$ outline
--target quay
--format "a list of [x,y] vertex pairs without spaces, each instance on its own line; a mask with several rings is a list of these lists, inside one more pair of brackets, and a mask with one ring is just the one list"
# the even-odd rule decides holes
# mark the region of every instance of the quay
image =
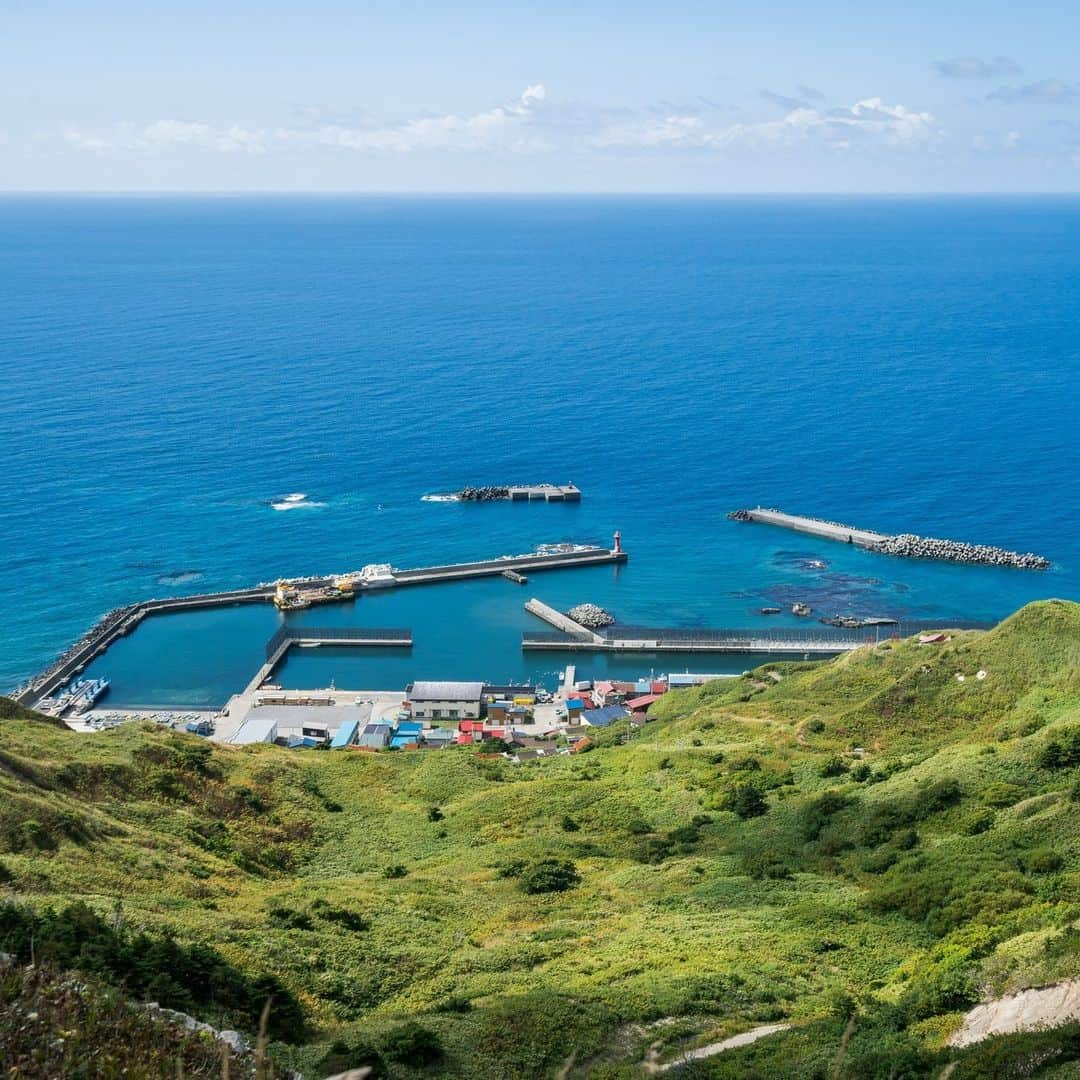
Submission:
[[[942,622],[910,622],[857,629],[794,626],[761,629],[656,628],[615,625],[596,632],[580,628],[577,632],[565,629],[546,632],[524,632],[522,640],[523,651],[653,652],[818,655],[826,656],[846,652],[884,640],[905,638],[930,630],[941,631]],[[991,623],[949,620],[949,629],[989,629]],[[528,607],[533,614],[541,614],[536,607]]]
[[603,640],[598,634],[536,598],[532,598],[524,604],[525,610],[553,626],[560,632],[584,639],[588,638],[599,642]]
[[[127,605],[109,612],[55,662],[12,693],[12,698],[21,705],[30,707],[62,686],[110,647],[117,639],[131,632],[146,616],[172,612],[200,610],[255,603],[272,603],[278,591],[278,583],[269,583],[247,588],[168,598],[154,598]],[[343,582],[348,582],[357,596],[369,588],[419,585],[500,575],[507,571],[526,572],[622,563],[628,559],[617,533],[612,549],[578,545],[548,545],[535,553],[467,563],[399,570],[365,576],[365,572],[294,579],[292,583],[308,590],[341,589]]]
[[413,643],[412,630],[404,628],[336,627],[322,628],[286,625],[279,628],[266,644],[266,659],[243,693],[251,694],[268,680],[279,663],[293,646],[373,646],[411,648]]

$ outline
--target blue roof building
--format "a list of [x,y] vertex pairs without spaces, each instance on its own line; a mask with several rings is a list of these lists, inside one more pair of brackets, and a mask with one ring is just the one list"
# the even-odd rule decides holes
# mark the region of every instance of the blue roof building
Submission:
[[330,743],[330,748],[335,749],[346,748],[354,743],[359,729],[359,721],[355,720],[348,720],[343,722]]
[[621,705],[612,705],[600,709],[584,710],[581,717],[582,721],[589,726],[598,727],[606,727],[618,720],[626,717],[628,711]]

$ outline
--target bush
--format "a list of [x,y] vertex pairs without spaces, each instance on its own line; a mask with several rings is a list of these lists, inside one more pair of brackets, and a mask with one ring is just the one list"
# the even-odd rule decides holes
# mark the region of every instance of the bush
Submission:
[[791,871],[782,858],[776,853],[766,851],[752,854],[743,859],[742,868],[746,874],[756,880],[786,880],[791,878]]
[[1041,767],[1049,769],[1067,768],[1075,765],[1080,764],[1080,726],[1063,730],[1059,733],[1046,744],[1039,755],[1038,762]]
[[384,867],[383,876],[388,879],[397,879],[404,878],[408,872],[406,867],[401,864],[395,864]]
[[838,756],[833,756],[826,761],[820,769],[819,774],[822,778],[831,778],[840,776],[845,774],[849,771],[849,767],[846,761],[842,758]]
[[570,860],[546,859],[533,864],[522,871],[518,879],[519,886],[525,893],[532,894],[563,892],[579,884],[582,878]]
[[1026,793],[1024,789],[1018,785],[1004,782],[993,782],[981,791],[981,798],[988,806],[1000,808],[1010,806],[1021,800]]
[[861,783],[867,781],[871,775],[871,768],[866,762],[859,762],[851,771],[851,778],[857,782]]
[[768,804],[764,796],[754,785],[747,783],[733,785],[725,794],[723,804],[724,808],[732,811],[741,819],[745,820],[764,815],[768,809]]
[[281,929],[300,930],[311,930],[313,926],[312,919],[307,913],[298,911],[291,908],[280,906],[276,906],[269,909],[268,914],[268,920],[270,924]]
[[427,817],[430,822],[437,822],[443,820],[444,816],[443,812],[438,806],[431,806],[427,812]]
[[367,1079],[372,1080],[386,1076],[386,1069],[381,1057],[374,1047],[364,1042],[359,1042],[350,1046],[342,1040],[336,1040],[330,1047],[328,1051],[319,1062],[317,1067],[319,1076],[327,1076],[362,1068],[368,1068]]
[[995,813],[991,810],[985,810],[974,813],[964,824],[963,831],[968,835],[979,835],[989,830],[993,826],[995,819]]
[[438,1035],[413,1021],[392,1031],[383,1041],[383,1054],[390,1060],[403,1065],[418,1068],[432,1064],[442,1059],[443,1051]]
[[824,731],[826,726],[823,720],[819,718],[814,718],[807,722],[806,729],[808,732],[816,734]]
[[1059,854],[1048,848],[1038,848],[1022,857],[1022,865],[1027,872],[1035,874],[1051,873],[1060,869],[1064,864],[1064,860]]
[[848,797],[836,791],[827,791],[809,803],[801,813],[800,829],[803,839],[810,841],[817,840],[834,814],[848,807],[850,803]]
[[580,830],[580,825],[571,816],[567,815],[562,818],[561,827],[565,832],[576,832]]

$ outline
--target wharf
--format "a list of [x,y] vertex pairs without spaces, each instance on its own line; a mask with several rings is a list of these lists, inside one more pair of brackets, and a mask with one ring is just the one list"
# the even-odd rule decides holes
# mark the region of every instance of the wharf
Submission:
[[281,627],[268,641],[266,647],[266,659],[243,693],[251,694],[263,685],[286,654],[295,645],[320,646],[324,645],[411,648],[413,643],[412,630],[403,628],[336,627],[322,628],[286,625]]
[[[278,586],[274,583],[247,588],[179,597],[147,599],[109,612],[85,635],[52,664],[11,695],[19,704],[30,707],[62,686],[108,649],[117,639],[129,633],[147,616],[172,612],[189,611],[273,601]],[[566,550],[506,557],[475,562],[394,571],[391,579],[384,583],[393,586],[418,585],[499,575],[506,571],[525,572],[621,563],[626,561],[627,553],[619,548],[580,547],[567,545]],[[291,584],[314,590],[336,588],[343,574],[294,579]],[[366,590],[361,579],[357,592]]]
[[599,635],[572,619],[567,615],[555,609],[536,598],[531,598],[525,605],[525,610],[553,626],[560,632],[584,639],[589,638],[599,643],[603,640]]
[[884,640],[907,637],[932,630],[953,629],[987,629],[993,624],[964,622],[948,624],[920,622],[851,630],[840,628],[782,627],[754,629],[655,628],[613,625],[599,633],[588,631],[525,632],[522,641],[522,650],[617,652],[655,652],[805,655],[830,655],[846,652]]

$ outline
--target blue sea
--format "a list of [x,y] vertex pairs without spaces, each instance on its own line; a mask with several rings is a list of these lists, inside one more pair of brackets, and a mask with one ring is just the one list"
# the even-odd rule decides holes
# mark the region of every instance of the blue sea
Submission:
[[[0,686],[13,686],[52,658],[106,610],[124,602],[386,562],[408,567],[527,551],[542,541],[608,542],[618,528],[631,558],[626,566],[535,574],[525,589],[500,579],[387,592],[291,616],[309,622],[412,626],[412,653],[297,649],[280,674],[288,686],[402,687],[411,677],[551,680],[568,657],[522,654],[521,630],[541,627],[521,606],[533,594],[559,607],[592,600],[633,624],[735,626],[764,623],[756,608],[806,599],[819,612],[995,620],[1034,598],[1080,595],[1077,374],[1080,340],[1080,199],[962,198],[7,198],[0,200],[0,428],[2,432]],[[152,618],[90,669],[111,677],[113,704],[219,705],[251,677],[280,616],[269,606]],[[1043,553],[1055,562],[1046,574],[905,561],[725,518],[728,509],[761,503],[888,532],[910,531]],[[585,494],[580,505],[432,504],[420,496],[474,483],[576,482]],[[640,657],[578,659],[582,673],[743,669],[745,658]],[[307,497],[289,511],[271,505],[293,492]]]

